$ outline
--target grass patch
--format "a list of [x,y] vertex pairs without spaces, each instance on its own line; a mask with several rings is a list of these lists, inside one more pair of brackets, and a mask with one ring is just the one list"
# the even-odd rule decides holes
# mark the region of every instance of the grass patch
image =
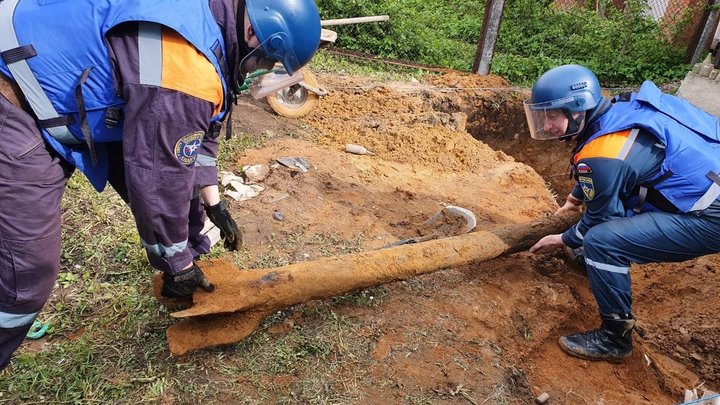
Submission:
[[[294,325],[288,333],[281,335],[272,335],[264,333],[257,333],[244,341],[237,344],[234,361],[242,365],[230,370],[231,375],[241,375],[244,382],[266,394],[255,399],[272,399],[274,403],[356,403],[361,397],[361,393],[353,388],[352,380],[363,379],[364,375],[349,375],[342,371],[366,356],[370,348],[355,344],[357,340],[353,332],[358,326],[355,320],[338,314],[326,302],[315,302],[304,306],[302,311],[293,315]],[[278,317],[266,320],[261,329],[281,321],[283,314]]]
[[377,307],[377,305],[385,300],[389,294],[384,286],[377,286],[354,292],[331,298],[330,303],[336,306],[349,305],[357,307]]
[[234,133],[233,137],[228,140],[223,140],[219,142],[218,155],[218,167],[232,167],[236,164],[237,160],[246,149],[256,149],[264,146],[265,141],[268,137],[266,133],[263,133],[259,135],[252,135],[240,132],[242,133]]

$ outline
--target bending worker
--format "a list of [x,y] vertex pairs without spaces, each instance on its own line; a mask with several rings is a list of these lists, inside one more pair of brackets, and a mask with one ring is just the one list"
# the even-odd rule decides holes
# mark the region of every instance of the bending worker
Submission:
[[558,344],[570,355],[591,360],[619,361],[631,354],[634,323],[630,275],[631,263],[678,262],[720,251],[720,126],[717,118],[676,97],[662,93],[652,82],[645,81],[637,93],[626,93],[609,100],[602,96],[598,79],[592,71],[577,65],[565,65],[549,70],[540,77],[532,88],[531,98],[524,103],[531,135],[535,139],[574,140],[575,146],[571,159],[576,185],[564,208],[583,202],[587,207],[579,222],[563,233],[545,236],[529,250],[534,253],[544,253],[567,247],[574,249],[582,247],[590,285],[600,311],[601,325],[598,329],[561,337]]
[[320,18],[313,0],[198,0],[138,2],[121,0],[44,2],[25,0],[1,0],[0,5],[0,163],[0,369],[5,368],[50,294],[60,267],[60,203],[67,180],[77,167],[99,192],[109,182],[129,204],[151,265],[164,273],[163,295],[174,297],[191,296],[196,287],[212,288],[194,260],[210,246],[198,233],[202,226],[203,196],[210,219],[223,231],[227,247],[236,248],[241,234],[217,192],[216,141],[222,121],[230,115],[238,82],[249,72],[281,62],[288,74],[293,74],[309,61],[320,43]]

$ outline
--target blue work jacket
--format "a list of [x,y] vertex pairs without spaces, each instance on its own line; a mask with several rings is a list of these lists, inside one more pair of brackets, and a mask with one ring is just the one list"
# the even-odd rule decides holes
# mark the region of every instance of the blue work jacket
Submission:
[[[47,142],[68,161],[85,173],[96,189],[101,190],[105,187],[108,171],[107,154],[102,143],[122,140],[124,102],[118,96],[105,35],[113,28],[122,23],[131,21],[156,23],[176,31],[212,62],[221,80],[226,94],[228,90],[224,43],[220,29],[214,19],[207,0],[172,0],[154,1],[132,0],[75,0],[53,1],[23,0],[2,0],[0,6],[0,49],[4,52],[0,63],[0,72],[17,82],[35,113]],[[162,63],[160,56],[149,52],[142,54],[143,43],[150,43],[161,38],[141,38],[141,60],[144,56],[151,63]],[[227,111],[229,97],[225,97],[224,107],[211,121],[222,121]]]

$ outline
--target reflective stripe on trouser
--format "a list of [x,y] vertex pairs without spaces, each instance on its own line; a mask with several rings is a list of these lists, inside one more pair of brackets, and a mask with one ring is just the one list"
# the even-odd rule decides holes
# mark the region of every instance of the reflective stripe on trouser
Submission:
[[[201,233],[204,226],[205,215],[204,207],[199,196],[194,197],[190,204],[190,208],[188,221],[189,229],[189,236],[187,245],[194,257],[206,254],[210,249],[210,242],[209,238]],[[111,143],[107,143],[108,157],[110,163],[109,168],[109,182],[116,191],[127,204],[128,202],[128,192],[125,180],[124,169],[123,151],[121,142],[115,142]]]
[[0,368],[7,366],[11,355],[21,343],[28,329],[50,295],[59,269],[60,245],[60,204],[65,184],[71,171],[44,142],[33,119],[23,111],[12,105],[5,98],[0,97],[0,188]]
[[629,272],[631,263],[676,262],[687,260],[708,254],[720,252],[720,204],[716,201],[711,207],[704,211],[703,215],[687,214],[672,214],[657,212],[644,213],[628,218],[613,220],[595,226],[586,233],[583,242],[584,252],[590,285],[601,312],[606,314],[615,313],[620,314],[631,313],[632,301],[631,284]]

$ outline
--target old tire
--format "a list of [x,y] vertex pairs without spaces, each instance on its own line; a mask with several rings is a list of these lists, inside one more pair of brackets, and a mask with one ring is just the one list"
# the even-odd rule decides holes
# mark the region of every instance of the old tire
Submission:
[[[269,105],[279,115],[290,118],[298,118],[307,115],[315,106],[319,100],[319,96],[315,93],[303,87],[299,84],[295,84],[270,95],[266,98]],[[303,81],[312,87],[319,88],[319,84],[315,76],[306,68],[301,69],[304,77]]]

